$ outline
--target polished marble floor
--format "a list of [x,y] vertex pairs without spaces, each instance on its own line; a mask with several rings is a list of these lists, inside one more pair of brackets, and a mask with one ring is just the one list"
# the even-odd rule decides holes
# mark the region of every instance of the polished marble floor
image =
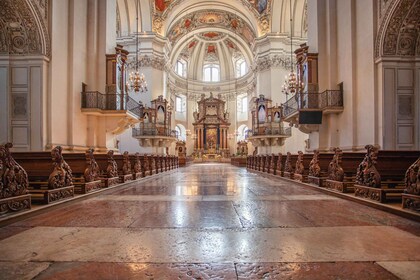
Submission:
[[412,221],[359,204],[324,194],[303,185],[248,172],[244,169],[225,164],[197,164],[126,185],[112,191],[11,224],[0,229],[0,279],[357,279],[420,279],[420,223]]

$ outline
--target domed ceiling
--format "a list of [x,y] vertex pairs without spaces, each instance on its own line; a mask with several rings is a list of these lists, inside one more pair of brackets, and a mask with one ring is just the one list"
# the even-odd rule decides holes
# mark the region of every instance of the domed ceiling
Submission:
[[[272,34],[287,36],[290,32],[289,18],[290,2],[295,15],[302,19],[305,13],[306,0],[215,0],[211,1],[189,0],[157,0],[151,1],[139,0],[140,21],[138,29],[144,33],[152,31],[166,40],[165,55],[172,66],[181,58],[188,62],[188,78],[199,81],[203,79],[203,64],[209,56],[220,65],[220,81],[227,80],[235,77],[235,69],[234,64],[236,59],[243,58],[246,62],[248,70],[252,66],[254,59],[253,51],[257,40],[267,35]],[[118,26],[120,34],[132,34],[131,30],[135,30],[136,26],[133,20],[136,16],[136,0],[117,0],[118,8]],[[295,22],[295,34],[306,35],[302,27],[306,24],[300,20]]]

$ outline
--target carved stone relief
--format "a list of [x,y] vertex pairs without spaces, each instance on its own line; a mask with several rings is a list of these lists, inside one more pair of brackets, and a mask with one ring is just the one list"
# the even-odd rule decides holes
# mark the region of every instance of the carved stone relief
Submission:
[[[15,55],[38,54],[50,55],[50,44],[48,32],[46,26],[48,26],[48,1],[44,0],[31,1],[30,4],[24,0],[4,0],[0,2],[0,53]],[[33,5],[33,12],[28,5]]]

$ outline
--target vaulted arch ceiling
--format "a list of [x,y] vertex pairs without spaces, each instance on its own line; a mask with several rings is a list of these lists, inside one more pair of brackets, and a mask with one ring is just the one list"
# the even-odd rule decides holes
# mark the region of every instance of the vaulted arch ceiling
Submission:
[[[293,22],[293,37],[306,38],[306,0],[172,0],[138,0],[140,19],[138,30],[142,33],[152,32],[160,35],[167,40],[166,56],[173,66],[181,55],[189,61],[189,71],[195,79],[199,79],[203,61],[209,49],[214,50],[221,67],[222,80],[234,76],[233,57],[241,56],[246,60],[248,67],[252,65],[254,58],[253,49],[257,39],[267,34],[284,36],[290,34],[290,11],[292,12]],[[135,33],[136,29],[135,21],[136,17],[136,0],[117,0],[119,35],[123,37]]]

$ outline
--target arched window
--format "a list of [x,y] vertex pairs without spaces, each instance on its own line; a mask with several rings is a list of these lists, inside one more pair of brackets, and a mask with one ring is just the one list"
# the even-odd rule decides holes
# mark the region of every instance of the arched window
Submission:
[[187,62],[183,59],[179,59],[176,63],[175,67],[175,71],[178,75],[182,77],[186,77],[187,67]]
[[247,72],[247,65],[245,59],[241,57],[242,58],[237,59],[235,63],[236,75],[237,78],[244,76]]
[[205,64],[203,67],[203,81],[206,82],[219,82],[220,80],[220,66],[217,64],[213,64]]

